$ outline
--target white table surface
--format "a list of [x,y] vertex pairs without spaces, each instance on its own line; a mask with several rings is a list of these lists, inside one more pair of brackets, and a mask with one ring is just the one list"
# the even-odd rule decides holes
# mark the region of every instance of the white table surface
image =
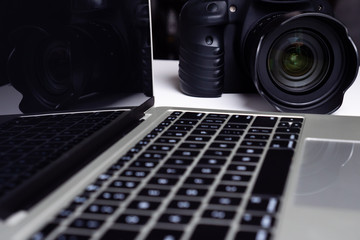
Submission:
[[[203,108],[222,109],[246,111],[263,111],[272,112],[276,111],[271,105],[258,94],[254,93],[248,94],[224,94],[219,98],[200,98],[187,96],[180,92],[179,86],[178,69],[178,61],[170,60],[154,60],[153,64],[154,76],[154,85],[155,105],[156,107],[163,106],[188,107]],[[342,106],[333,115],[345,115],[360,116],[360,73],[355,81],[345,94],[344,100]]]

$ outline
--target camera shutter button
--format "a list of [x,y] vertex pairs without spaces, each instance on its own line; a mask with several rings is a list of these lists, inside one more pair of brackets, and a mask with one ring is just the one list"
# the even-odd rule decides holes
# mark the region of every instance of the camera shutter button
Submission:
[[213,13],[214,13],[218,12],[219,8],[217,4],[215,3],[209,3],[206,8],[207,11]]

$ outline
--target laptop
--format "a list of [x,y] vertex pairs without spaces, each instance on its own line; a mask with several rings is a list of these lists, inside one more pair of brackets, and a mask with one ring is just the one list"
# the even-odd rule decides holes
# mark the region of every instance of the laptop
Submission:
[[354,117],[284,113],[247,112],[205,109],[163,107],[155,108],[152,87],[151,46],[148,0],[97,1],[72,1],[19,0],[2,2],[0,27],[1,35],[1,96],[0,153],[0,239],[12,240],[43,239],[73,240],[94,239],[254,239],[258,240],[319,239],[358,239],[360,235],[358,224],[360,213],[359,167],[360,143],[360,118]]

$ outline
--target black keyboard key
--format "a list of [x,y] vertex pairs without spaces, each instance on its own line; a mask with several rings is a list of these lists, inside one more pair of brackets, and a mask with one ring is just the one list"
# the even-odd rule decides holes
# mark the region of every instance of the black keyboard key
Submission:
[[180,140],[177,138],[160,138],[155,142],[159,143],[164,144],[175,144]]
[[150,201],[144,200],[135,200],[129,204],[128,208],[131,209],[142,210],[149,211],[156,210],[160,204],[159,202]]
[[216,188],[216,192],[221,193],[236,193],[234,194],[244,193],[246,190],[246,186],[229,185],[225,184],[221,184]]
[[222,197],[216,196],[211,198],[209,203],[212,204],[226,206],[238,206],[240,204],[241,200],[241,198],[233,197]]
[[163,159],[166,155],[165,153],[147,152],[143,153],[139,158],[140,159],[144,159],[159,160]]
[[216,124],[205,124],[203,123],[199,125],[198,128],[199,129],[211,129],[216,130],[220,128],[220,125]]
[[260,171],[259,175],[257,179],[253,190],[253,194],[279,195],[278,196],[282,195],[288,174],[289,169],[292,159],[293,154],[293,150],[284,149],[278,150],[270,149],[267,153]]
[[301,123],[302,123],[304,119],[302,118],[281,118],[281,121],[286,122]]
[[221,220],[232,220],[234,218],[235,214],[235,212],[233,211],[221,210],[218,209],[214,210],[207,210],[203,213],[202,218],[214,219]]
[[244,124],[240,124],[230,123],[231,124],[226,124],[224,127],[224,129],[239,129],[244,130],[246,129],[248,125]]
[[213,143],[209,146],[212,148],[228,149],[233,149],[235,145],[236,144],[228,143]]
[[[91,238],[88,236],[84,236],[72,234],[61,234],[54,239],[56,240],[88,240]],[[109,238],[108,240],[110,240]]]
[[208,157],[204,157],[199,160],[198,165],[202,165],[215,166],[223,166],[225,164],[226,160],[224,159],[211,157],[213,158]]
[[172,148],[172,146],[162,145],[154,144],[147,148],[148,151],[159,151],[161,152],[166,151],[170,151]]
[[277,121],[277,118],[275,117],[256,117],[256,118],[253,123],[252,126],[253,127],[267,127],[271,128],[274,127]]
[[116,180],[112,182],[111,187],[118,188],[131,189],[136,188],[136,186],[140,183],[136,181],[126,181],[120,180]]
[[221,114],[211,113],[209,114],[208,114],[206,118],[223,119],[226,119],[230,116],[227,114]]
[[151,169],[156,167],[158,163],[158,161],[156,160],[154,161],[150,159],[152,158],[149,158],[149,160],[142,159],[137,161],[133,162],[130,166],[134,168],[146,168]]
[[279,140],[297,140],[298,138],[298,134],[275,134],[274,137],[274,139]]
[[217,132],[214,130],[209,130],[201,129],[197,129],[195,130],[190,134],[195,135],[210,136],[214,135]]
[[135,238],[138,234],[139,233],[135,231],[123,230],[119,230],[111,229],[105,233],[101,239],[102,240],[119,240],[121,236],[121,240],[131,240],[135,239]]
[[184,137],[187,133],[184,131],[171,131],[169,130],[167,131],[161,136],[166,137]]
[[160,217],[159,222],[165,223],[176,224],[187,224],[191,220],[191,216],[180,214],[169,214],[165,213]]
[[188,187],[189,188],[184,187],[182,188],[180,188],[177,193],[178,196],[195,197],[201,197],[205,196],[208,190],[207,189],[203,189]]
[[73,204],[78,205],[80,205],[86,202],[89,198],[90,194],[86,192],[86,193],[76,196],[73,201]]
[[185,140],[188,142],[208,142],[210,139],[210,137],[204,136],[190,136]]
[[254,232],[242,231],[238,232],[238,233],[235,237],[235,239],[248,240],[269,240],[271,236],[270,235],[266,230],[259,230],[258,232]]
[[229,123],[243,123],[245,124],[250,123],[253,118],[253,116],[241,115],[235,115],[230,118]]
[[241,137],[231,136],[218,136],[217,138],[216,136],[216,141],[232,142],[237,142],[240,138]]
[[219,125],[225,122],[226,120],[227,119],[213,118],[205,118],[202,122],[202,123],[206,124],[204,123],[219,124]]
[[276,131],[276,133],[285,133],[296,134],[300,133],[300,128],[277,128]]
[[69,217],[72,213],[73,214],[76,209],[76,205],[73,204],[65,208],[60,211],[56,218],[58,219],[65,218]]
[[119,192],[107,191],[103,191],[98,198],[102,200],[120,201],[118,202],[120,202],[125,200],[129,194],[127,193]]
[[94,229],[98,229],[102,225],[104,221],[93,219],[77,218],[71,223],[70,227],[76,228],[87,229],[87,230]]
[[196,185],[203,185],[201,186],[207,185],[211,185],[213,183],[214,179],[212,178],[196,177],[188,177],[185,182],[185,184]]
[[214,175],[219,173],[220,169],[221,168],[211,167],[195,167],[192,172],[192,174],[210,175]]
[[230,151],[224,150],[207,150],[204,154],[204,156],[208,156],[221,157],[226,157],[230,155],[231,153]]
[[187,210],[195,210],[199,208],[200,204],[200,202],[199,201],[181,200],[173,200],[168,206],[169,209]]
[[104,174],[100,174],[98,177],[98,180],[101,181],[107,181],[111,176],[111,174],[109,173],[102,173]]
[[168,165],[184,166],[188,166],[192,164],[193,160],[189,159],[173,158],[171,158],[167,160],[165,164]]
[[229,164],[228,170],[230,171],[234,171],[242,173],[245,172],[253,172],[255,170],[255,166],[253,166],[242,164],[231,164],[230,166]]
[[146,239],[149,240],[167,240],[171,239],[172,240],[176,240],[180,239],[183,233],[182,231],[174,230],[157,229],[153,229],[147,237]]
[[122,214],[116,221],[117,223],[131,225],[145,225],[148,221],[151,218],[148,216],[146,216],[138,214]]
[[267,142],[265,141],[258,141],[248,140],[244,140],[241,144],[242,146],[247,147],[265,147]]
[[262,134],[271,134],[272,132],[272,128],[251,128],[250,130],[249,128],[249,133]]
[[223,226],[211,225],[201,224],[197,226],[192,235],[190,239],[192,240],[207,239],[225,239],[226,236],[229,228],[228,226]]
[[169,190],[154,188],[143,188],[139,194],[140,196],[153,197],[157,197],[155,198],[161,197],[165,197],[171,191]]
[[173,156],[178,157],[196,157],[199,153],[199,151],[195,150],[178,150],[174,152],[173,155]]
[[225,174],[222,179],[224,181],[239,182],[243,182],[245,183],[250,181],[251,177],[252,176],[247,175],[233,174]]
[[194,149],[201,149],[206,145],[202,143],[184,143],[182,144],[181,144],[179,148],[183,148]]
[[202,119],[205,115],[204,113],[188,112],[184,113],[180,118],[181,119],[191,119],[198,120]]
[[99,214],[104,214],[109,215],[113,213],[116,209],[116,207],[111,205],[96,204],[92,204],[84,211],[88,213]]
[[244,154],[252,154],[257,155],[262,154],[263,150],[262,148],[250,147],[240,147],[237,152],[237,153]]
[[119,176],[127,177],[144,178],[148,175],[149,171],[138,170],[134,170],[130,169],[125,171]]
[[173,116],[179,116],[183,113],[180,111],[176,111],[171,114]]
[[271,228],[274,224],[275,220],[274,217],[273,217],[269,215],[257,215],[249,213],[245,213],[242,218],[241,220],[241,224],[244,225],[248,225],[255,226],[261,228],[267,229]]
[[164,167],[163,167],[159,169],[157,173],[159,176],[159,174],[164,175],[175,176],[179,176],[183,174],[186,170],[187,169],[180,168]]
[[265,212],[268,213],[273,214],[277,212],[280,203],[278,198],[272,197],[270,198],[258,196],[252,196],[249,200],[246,209],[249,211]]
[[152,184],[164,186],[174,186],[178,181],[178,179],[177,178],[161,177],[153,177],[149,182],[149,184]]
[[293,140],[287,141],[283,140],[279,141],[280,140],[275,140],[271,142],[270,147],[273,148],[282,148],[295,149],[296,145],[296,141],[291,141]]
[[181,119],[175,122],[176,125],[186,125],[191,126],[196,125],[198,121],[196,120],[191,120]]
[[247,134],[245,137],[245,139],[258,140],[267,140],[269,139],[269,135],[259,134]]
[[170,127],[169,130],[174,131],[188,131],[192,129],[193,127],[194,126],[182,125],[174,125]]
[[260,158],[257,156],[252,156],[240,155],[236,155],[232,160],[232,162],[236,163],[237,162],[245,163],[246,162],[254,162],[254,163],[259,161]]
[[221,135],[234,136],[239,136],[243,135],[244,131],[243,130],[239,130],[225,129],[226,130],[222,130],[219,134]]

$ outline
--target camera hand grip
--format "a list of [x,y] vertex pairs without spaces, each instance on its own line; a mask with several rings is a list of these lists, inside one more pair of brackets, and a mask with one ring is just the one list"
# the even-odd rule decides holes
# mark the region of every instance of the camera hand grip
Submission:
[[219,97],[223,91],[224,73],[224,46],[223,33],[224,25],[228,22],[227,9],[227,4],[223,1],[189,1],[182,10],[180,17],[180,41],[179,66],[180,88],[184,93],[192,96],[209,97]]

